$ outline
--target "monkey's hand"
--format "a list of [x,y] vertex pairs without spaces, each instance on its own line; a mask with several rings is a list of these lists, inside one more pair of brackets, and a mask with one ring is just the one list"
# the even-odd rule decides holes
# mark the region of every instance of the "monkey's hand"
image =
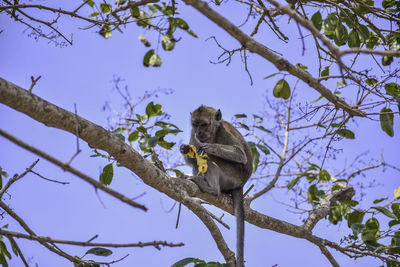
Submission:
[[201,154],[214,154],[215,146],[213,144],[207,143],[200,143],[197,145],[198,153]]
[[190,149],[190,145],[182,144],[180,147],[180,151],[182,154],[186,154],[189,153]]

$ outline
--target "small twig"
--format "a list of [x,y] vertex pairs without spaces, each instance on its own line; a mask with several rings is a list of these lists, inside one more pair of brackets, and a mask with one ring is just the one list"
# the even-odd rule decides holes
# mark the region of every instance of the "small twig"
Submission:
[[81,150],[79,146],[79,123],[77,115],[77,108],[75,103],[74,105],[75,115],[76,125],[75,123],[76,129],[76,133],[75,131],[76,139],[77,149],[75,153],[68,162],[67,164],[69,165],[71,164],[73,159],[81,152]]
[[28,171],[36,175],[45,180],[56,183],[63,184],[69,184],[69,182],[63,182],[55,180],[48,178],[47,178],[36,172],[32,170],[30,170]]
[[246,191],[243,195],[243,197],[246,197],[250,191],[251,191],[254,186],[254,184],[252,184]]
[[12,184],[23,177],[30,171],[32,170],[34,166],[38,163],[39,159],[38,159],[28,167],[21,175],[17,175],[17,174],[12,177],[7,183],[0,191],[0,201],[3,195]]
[[182,204],[180,203],[179,202],[178,211],[178,212],[176,224],[176,230],[178,228],[180,217],[181,212],[181,208]]
[[89,243],[95,239],[98,238],[98,234],[97,234],[91,238],[86,242]]
[[41,77],[42,76],[38,76],[36,79],[32,76],[30,77],[32,82],[30,87],[28,91],[31,93],[33,88]]

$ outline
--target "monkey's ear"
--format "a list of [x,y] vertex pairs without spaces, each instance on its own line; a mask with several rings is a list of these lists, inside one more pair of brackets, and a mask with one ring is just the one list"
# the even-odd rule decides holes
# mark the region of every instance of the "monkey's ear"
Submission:
[[222,114],[220,110],[221,109],[218,109],[215,115],[215,119],[216,121],[220,121],[222,118]]

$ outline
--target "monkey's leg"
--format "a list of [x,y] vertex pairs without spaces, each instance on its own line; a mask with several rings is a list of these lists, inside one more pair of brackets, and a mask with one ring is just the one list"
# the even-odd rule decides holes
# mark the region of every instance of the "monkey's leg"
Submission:
[[189,179],[191,180],[197,184],[202,192],[208,193],[213,195],[218,196],[220,192],[220,186],[219,179],[220,181],[220,176],[222,172],[218,166],[218,165],[211,161],[208,161],[208,168],[207,173],[203,176],[193,176],[193,177]]

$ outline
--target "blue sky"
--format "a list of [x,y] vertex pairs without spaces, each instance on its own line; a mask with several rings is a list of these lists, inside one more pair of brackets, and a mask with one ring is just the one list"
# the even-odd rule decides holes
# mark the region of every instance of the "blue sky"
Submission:
[[[174,90],[174,94],[153,100],[160,103],[171,116],[171,120],[185,132],[178,137],[187,142],[189,138],[189,113],[202,103],[221,109],[226,120],[239,113],[256,113],[263,110],[265,96],[272,97],[272,89],[278,77],[263,81],[263,77],[278,71],[272,65],[255,55],[250,55],[250,69],[254,82],[252,86],[240,58],[236,55],[230,66],[210,64],[209,60],[215,60],[221,51],[213,41],[205,41],[210,36],[215,36],[228,48],[236,48],[237,44],[225,33],[189,7],[183,7],[185,18],[199,38],[195,39],[183,32],[178,33],[183,37],[172,52],[165,52],[159,49],[163,64],[161,68],[144,68],[141,62],[147,50],[137,38],[143,31],[135,27],[126,28],[124,34],[116,32],[107,41],[92,30],[74,30],[74,45],[62,48],[56,47],[45,40],[35,40],[26,36],[25,28],[4,16],[0,16],[0,26],[4,31],[0,36],[0,76],[24,88],[30,88],[30,76],[42,76],[32,92],[58,106],[73,111],[75,103],[80,116],[107,128],[107,119],[111,114],[101,110],[107,100],[118,109],[122,101],[112,89],[112,76],[117,75],[123,78],[134,96],[141,96],[147,89],[170,88]],[[92,188],[78,178],[66,173],[42,159],[35,169],[46,177],[70,182],[69,186],[50,183],[30,174],[12,186],[7,202],[40,235],[62,239],[87,240],[96,234],[100,235],[97,242],[132,242],[160,240],[186,243],[183,248],[164,248],[159,251],[151,247],[117,250],[115,259],[130,253],[129,258],[112,266],[167,266],[184,257],[197,257],[208,260],[224,261],[207,230],[193,214],[183,208],[179,229],[175,229],[177,209],[167,212],[175,202],[144,184],[125,169],[117,168],[112,187],[130,197],[146,194],[138,200],[150,209],[147,213],[131,208],[100,192],[98,197]],[[248,266],[273,266],[330,266],[317,247],[306,241],[259,229],[247,223],[245,256]],[[56,157],[67,162],[76,150],[76,137],[56,129],[49,128],[7,107],[0,105],[0,122],[1,128]],[[346,156],[338,160],[338,164],[348,161],[359,152],[369,151],[375,158],[384,151],[384,157],[389,163],[398,164],[398,117],[395,121],[395,137],[391,138],[379,129],[379,123],[368,120],[358,120],[352,129],[356,134],[356,140],[342,140]],[[38,157],[0,137],[0,164],[10,175],[22,172]],[[31,241],[17,240],[26,257],[40,266],[72,266],[72,264]],[[392,194],[394,187],[399,185],[399,173],[374,171],[367,177],[376,179],[383,185],[368,191],[367,199]],[[97,158],[89,158],[91,151],[85,143],[79,142],[84,151],[73,161],[72,166],[95,178],[99,176],[100,169],[108,162]],[[298,217],[288,212],[268,195],[256,202],[255,207],[269,215],[299,223]],[[316,65],[312,46],[307,46],[305,57],[301,57],[301,40],[294,38],[292,48],[279,50],[286,56],[309,66]],[[337,241],[348,230],[346,224],[339,227],[329,226],[326,221],[321,221],[314,231]],[[361,259],[356,261],[340,256],[338,260],[342,266],[365,266],[373,263],[377,267],[379,262]],[[302,83],[297,93],[307,102],[320,96]],[[233,231],[221,230],[231,246],[235,247],[235,235]],[[63,246],[74,255],[83,256],[86,248]],[[0,224],[10,223],[10,230],[22,230],[10,218],[4,217]],[[78,26],[70,19],[64,19],[66,33]],[[271,42],[271,47],[281,49],[281,44],[270,41],[267,33],[262,33],[260,38]],[[236,23],[242,22],[247,14],[233,16]],[[13,258],[11,266],[22,266],[20,260]],[[234,226],[234,219],[226,215],[227,224]],[[219,209],[210,208],[217,215],[223,214]],[[289,34],[297,36],[297,31]],[[151,40],[155,45],[157,38]]]

